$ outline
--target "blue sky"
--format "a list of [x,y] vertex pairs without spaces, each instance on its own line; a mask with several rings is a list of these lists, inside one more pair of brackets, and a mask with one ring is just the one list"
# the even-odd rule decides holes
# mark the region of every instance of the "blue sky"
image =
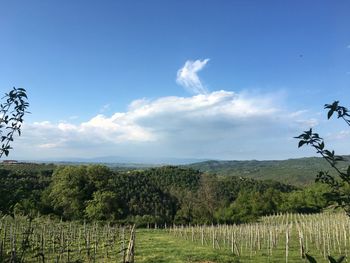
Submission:
[[323,105],[339,99],[343,105],[350,105],[349,85],[350,81],[350,3],[345,1],[226,1],[1,1],[0,16],[0,86],[3,94],[13,86],[26,88],[29,94],[31,114],[27,116],[22,137],[16,140],[11,158],[37,159],[50,157],[139,156],[232,159],[278,159],[314,155],[310,149],[297,149],[295,140],[291,138],[311,126],[325,137],[330,147],[341,153],[349,153],[350,129],[338,120],[326,121]]

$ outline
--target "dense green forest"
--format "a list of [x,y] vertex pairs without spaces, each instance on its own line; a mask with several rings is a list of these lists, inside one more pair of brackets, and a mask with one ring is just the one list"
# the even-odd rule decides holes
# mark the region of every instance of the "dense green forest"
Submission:
[[[190,168],[197,169],[203,172],[212,173],[224,176],[239,176],[263,180],[273,180],[293,185],[302,186],[314,183],[317,171],[324,170],[331,170],[326,160],[320,157],[309,157],[307,158],[303,158],[283,160],[274,160],[260,161],[256,160],[244,161],[217,161],[213,160],[191,164],[186,166]],[[339,162],[339,168],[345,171],[350,160],[350,156],[344,156],[345,162]]]
[[318,184],[313,184],[304,189],[274,181],[264,181],[234,176],[223,177],[212,174],[207,174],[191,168],[168,166],[139,170],[119,171],[100,165],[63,166],[57,165],[21,164],[9,165],[2,164],[0,168],[0,210],[2,214],[48,215],[68,220],[107,220],[122,223],[136,223],[140,225],[172,223],[182,224],[195,223],[241,223],[255,220],[260,216],[284,212],[303,212],[307,213],[318,212],[325,208],[329,205],[324,196],[328,190],[326,185]]

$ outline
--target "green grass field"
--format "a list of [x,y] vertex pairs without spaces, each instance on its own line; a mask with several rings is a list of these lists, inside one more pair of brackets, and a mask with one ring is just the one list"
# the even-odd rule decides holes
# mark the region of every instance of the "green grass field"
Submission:
[[[269,257],[267,253],[261,252],[255,255],[239,257],[235,256],[227,249],[213,249],[209,246],[202,246],[196,243],[192,243],[191,241],[179,239],[162,230],[152,230],[138,229],[136,236],[136,249],[135,262],[138,263],[236,263],[240,262],[243,263],[247,262],[252,263],[263,263],[267,262],[276,263],[286,262],[283,248],[274,251],[273,255]],[[297,248],[290,251],[288,262],[292,263],[303,262],[307,262],[306,260],[300,258],[298,249]],[[316,257],[319,263],[323,263],[328,262],[317,254]]]
[[[197,243],[193,243],[188,240],[184,240],[177,238],[162,230],[147,230],[143,229],[137,231],[136,238],[136,253],[135,262],[138,263],[230,263],[247,262],[262,263],[273,262],[278,263],[285,262],[285,256],[283,247],[275,251],[272,257],[267,256],[267,253],[262,252],[256,255],[239,257],[235,256],[227,249],[213,249],[209,246],[202,246]],[[288,262],[292,263],[301,262],[307,262],[299,258],[298,250],[293,250],[290,255]],[[325,260],[318,262],[326,262]]]
[[227,263],[240,262],[228,251],[220,251],[205,247],[198,246],[198,245],[186,240],[182,240],[175,237],[163,230],[155,230],[139,229],[136,234],[136,245],[135,249],[136,253],[135,262],[140,263],[155,263],[157,262],[162,263],[203,262],[220,262]]

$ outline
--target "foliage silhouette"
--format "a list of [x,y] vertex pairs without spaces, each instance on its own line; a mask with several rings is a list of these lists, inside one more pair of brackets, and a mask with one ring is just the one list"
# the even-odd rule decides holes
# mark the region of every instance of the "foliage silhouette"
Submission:
[[[315,149],[317,153],[321,155],[329,164],[337,174],[338,176],[336,177],[330,174],[329,171],[319,171],[316,180],[317,181],[327,184],[331,187],[331,193],[328,194],[328,199],[335,202],[344,209],[348,216],[350,216],[350,164],[347,168],[345,172],[337,166],[338,162],[347,160],[343,157],[335,154],[334,150],[331,151],[325,148],[325,144],[324,139],[320,137],[318,133],[312,132],[314,130],[310,129],[304,132],[295,138],[300,139],[297,147],[301,147],[305,145],[309,145]],[[337,114],[337,118],[340,118],[344,120],[349,127],[350,125],[350,117],[349,110],[345,107],[339,105],[339,101],[335,101],[331,104],[325,104],[324,108],[328,110],[327,116],[329,120],[335,112]]]
[[[330,263],[340,263],[344,261],[345,257],[346,256],[341,256],[337,259],[333,258],[335,257],[329,256],[327,257]],[[317,263],[316,259],[310,255],[309,254],[305,254],[306,260],[310,263]]]
[[[325,149],[324,139],[320,137],[318,133],[314,133],[311,128],[309,130],[304,132],[295,138],[300,139],[298,146],[299,148],[305,145],[309,145],[315,149],[317,153],[321,155],[329,164],[337,174],[339,178],[336,178],[327,171],[319,171],[316,180],[317,181],[324,183],[330,186],[332,191],[328,196],[329,200],[337,202],[338,205],[343,208],[348,216],[350,216],[350,164],[345,172],[338,168],[337,163],[340,161],[347,161],[341,156],[335,154],[334,149],[332,151]],[[327,118],[330,119],[334,113],[337,113],[337,119],[342,118],[349,127],[350,125],[350,117],[349,110],[345,107],[339,105],[339,101],[335,101],[331,104],[325,104],[323,108],[328,109]],[[337,260],[331,256],[327,256],[330,263],[339,263],[344,262],[345,256],[340,256]],[[318,263],[311,255],[306,254],[306,259],[311,263]]]
[[21,134],[21,127],[23,122],[23,118],[29,106],[27,94],[25,89],[19,88],[14,88],[10,92],[5,94],[5,95],[2,99],[5,101],[0,104],[0,132],[1,140],[0,159],[5,153],[5,157],[9,155],[9,151],[12,149],[11,144],[16,133],[20,136]]

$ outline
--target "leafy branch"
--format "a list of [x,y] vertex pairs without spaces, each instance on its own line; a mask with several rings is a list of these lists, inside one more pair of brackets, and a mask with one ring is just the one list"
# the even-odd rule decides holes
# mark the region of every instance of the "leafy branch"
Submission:
[[[309,129],[298,136],[293,138],[299,139],[298,147],[301,147],[305,145],[309,145],[315,149],[317,153],[321,155],[329,164],[338,175],[340,179],[335,178],[326,171],[319,171],[316,180],[317,181],[327,184],[331,187],[332,191],[328,196],[329,199],[337,202],[339,206],[343,207],[347,214],[350,216],[350,197],[349,193],[345,188],[350,186],[350,165],[345,172],[337,167],[338,161],[346,161],[343,157],[335,154],[334,150],[331,151],[326,149],[324,139],[320,137],[318,133],[313,132],[313,130]],[[339,101],[336,101],[331,104],[325,104],[323,108],[328,109],[327,117],[330,119],[334,113],[337,113],[337,118],[343,119],[350,127],[350,116],[349,112],[347,108],[339,105]]]
[[339,101],[335,101],[331,104],[325,104],[324,107],[325,109],[329,109],[327,116],[329,120],[335,112],[338,114],[337,118],[342,118],[350,127],[350,116],[349,112],[347,108],[343,106],[339,106]]
[[[341,256],[337,259],[331,256],[329,256],[327,257],[330,263],[340,263],[344,261],[345,260],[345,256]],[[306,260],[310,263],[317,263],[316,259],[310,255],[309,254],[305,254],[306,258]]]
[[26,110],[29,106],[27,94],[25,89],[19,88],[13,88],[10,92],[5,94],[5,96],[1,99],[6,100],[0,104],[0,132],[1,140],[0,159],[4,153],[7,157],[11,148],[12,150],[11,143],[13,140],[15,134],[21,135],[21,127],[23,122],[23,118],[26,113],[30,113]]

